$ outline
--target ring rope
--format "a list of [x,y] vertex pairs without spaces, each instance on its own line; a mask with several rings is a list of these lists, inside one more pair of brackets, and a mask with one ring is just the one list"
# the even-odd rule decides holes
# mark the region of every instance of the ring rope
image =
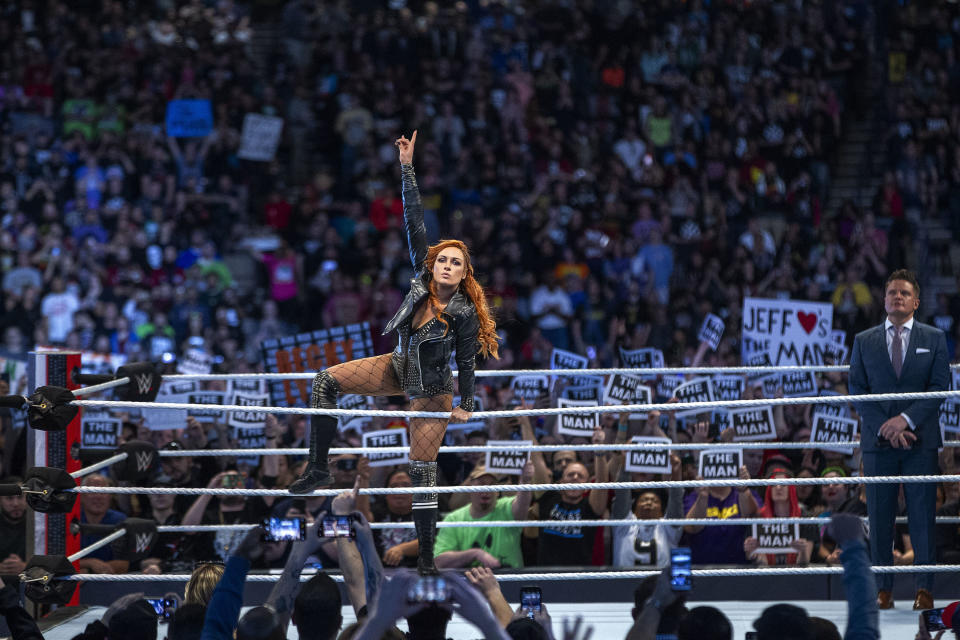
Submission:
[[[562,483],[466,486],[438,486],[429,488],[432,493],[481,493],[530,491],[616,489],[715,487],[752,487],[788,485],[867,484],[898,483],[932,483],[960,481],[960,475],[945,475],[876,476],[823,478],[780,478],[743,480],[739,479],[714,479],[681,481],[619,482],[591,483]],[[111,487],[79,486],[64,492],[111,494],[147,494],[234,496],[293,496],[286,489],[243,489],[172,487]],[[359,488],[359,495],[393,495],[423,493],[422,487],[395,487],[391,488]],[[303,495],[318,496],[335,496],[343,493],[344,489],[322,489]]]
[[[823,396],[784,398],[770,398],[743,400],[668,403],[506,410],[472,412],[473,419],[510,417],[526,415],[534,416],[557,415],[581,415],[601,413],[702,410],[717,408],[742,408],[746,407],[811,404],[842,404],[850,402],[880,402],[900,400],[944,399],[952,397],[960,397],[960,389],[928,392],[869,394],[838,396]],[[363,410],[333,409],[269,406],[256,408],[258,412],[300,415],[322,415],[354,417],[396,417],[449,418],[450,412]],[[95,400],[78,400],[68,404],[87,407],[169,409],[210,411],[214,407],[222,411],[250,411],[250,406],[179,403],[161,403]]]
[[[494,574],[497,580],[503,582],[530,581],[587,580],[594,579],[638,579],[661,574],[661,570],[631,571],[604,571],[550,573]],[[771,576],[792,575],[843,575],[843,567],[829,566],[809,566],[807,567],[766,567],[723,569],[694,569],[691,573],[695,577]],[[54,579],[73,581],[110,582],[152,582],[175,581],[186,582],[191,578],[190,574],[77,574],[68,576],[59,576]],[[904,565],[902,566],[876,566],[871,569],[875,573],[946,573],[960,571],[960,565]],[[283,575],[279,574],[247,574],[246,582],[278,582]],[[307,581],[317,572],[304,569],[300,577],[300,581]],[[343,582],[343,577],[339,574],[329,574],[334,581]]]
[[[626,368],[567,369],[545,369],[479,370],[474,371],[475,377],[500,377],[537,375],[562,376],[605,375],[621,374],[649,376],[679,374],[765,374],[785,372],[845,372],[849,370],[849,365],[781,365],[775,366],[692,367]],[[271,372],[256,373],[224,374],[179,374],[165,375],[163,380],[180,381],[210,381],[251,379],[286,380],[313,379],[317,372],[293,372],[289,373]],[[950,365],[950,369],[960,369],[960,363]],[[458,371],[452,371],[453,376],[457,375]]]
[[[576,525],[586,527],[608,526],[613,527],[640,525],[691,526],[751,526],[755,524],[791,524],[824,526],[830,523],[830,518],[820,517],[785,517],[781,518],[742,518],[722,520],[716,518],[688,519],[675,519],[665,518],[649,520],[625,519],[602,519],[569,521],[547,520],[512,520],[463,522],[459,521],[441,521],[436,524],[440,528],[520,528]],[[234,524],[232,525],[162,525],[157,527],[158,533],[193,533],[231,531],[248,531],[257,524]],[[371,529],[415,529],[413,521],[391,523],[387,522],[368,523]],[[960,516],[940,516],[935,519],[938,524],[960,524]],[[897,523],[908,523],[907,517],[897,517]],[[860,519],[866,521],[866,516]]]
[[110,534],[87,547],[81,549],[67,558],[70,563],[78,560],[101,548],[110,544],[114,541],[126,535],[126,529],[120,529]]
[[76,479],[93,473],[109,466],[117,462],[120,462],[128,458],[128,453],[119,453],[89,466],[70,473],[70,476]]
[[[860,446],[860,440],[852,441],[822,442],[777,442],[687,443],[660,444],[656,443],[593,444],[498,446],[500,445],[450,446],[441,446],[438,453],[472,453],[492,451],[539,452],[574,451],[603,451],[618,452],[640,450],[661,450],[666,448],[672,451],[692,451],[710,449],[815,449]],[[307,455],[309,448],[276,448],[274,449],[215,449],[193,450],[158,450],[159,457],[209,457],[263,455],[285,455],[296,456]],[[401,453],[409,451],[409,447],[391,446],[387,447],[334,447],[329,450],[330,455],[381,453]],[[960,440],[943,442],[944,447],[960,447]]]
[[73,396],[81,396],[95,393],[128,384],[130,381],[130,377],[125,377],[95,385],[88,386],[72,390]]
[[[597,444],[543,445],[526,445],[522,446],[494,445],[458,446],[440,447],[439,453],[474,453],[492,451],[535,452],[580,451],[618,452],[644,450],[695,451],[709,449],[793,449],[829,449],[841,447],[860,447],[860,441],[821,442],[781,442],[681,443],[664,444],[652,443]],[[310,449],[304,448],[264,449],[158,450],[158,455],[162,457],[207,457],[265,455],[284,455],[297,456],[306,455]],[[395,446],[386,447],[350,447],[332,448],[328,451],[330,455],[381,453],[401,453],[409,451],[409,447]],[[943,442],[945,448],[960,446],[960,440]]]

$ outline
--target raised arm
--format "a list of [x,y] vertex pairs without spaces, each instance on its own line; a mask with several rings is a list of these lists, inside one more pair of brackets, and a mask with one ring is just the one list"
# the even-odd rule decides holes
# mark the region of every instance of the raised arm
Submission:
[[412,264],[417,272],[421,270],[426,259],[428,246],[425,226],[423,219],[423,207],[412,162],[413,154],[417,136],[416,130],[409,140],[403,136],[396,140],[401,164],[402,194],[404,217],[404,226],[406,231]]

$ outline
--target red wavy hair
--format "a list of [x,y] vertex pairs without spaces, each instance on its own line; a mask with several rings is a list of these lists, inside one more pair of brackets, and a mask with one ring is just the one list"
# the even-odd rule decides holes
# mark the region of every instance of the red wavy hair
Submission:
[[[461,240],[442,240],[428,248],[426,263],[427,269],[432,273],[435,262],[440,252],[447,248],[453,247],[461,251],[464,257],[464,276],[459,285],[459,290],[469,297],[476,309],[479,321],[478,340],[480,347],[480,353],[486,357],[499,358],[496,326],[489,309],[483,288],[475,278],[468,248]],[[435,316],[449,329],[449,323],[441,316],[442,309],[437,295],[436,282],[431,278],[429,285],[429,305]]]

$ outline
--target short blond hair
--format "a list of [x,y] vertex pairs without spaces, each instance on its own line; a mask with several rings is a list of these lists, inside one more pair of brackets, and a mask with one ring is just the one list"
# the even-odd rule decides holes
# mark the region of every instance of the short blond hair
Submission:
[[184,604],[199,604],[203,606],[207,606],[218,583],[224,572],[224,565],[216,563],[205,563],[196,567],[186,585],[184,593]]

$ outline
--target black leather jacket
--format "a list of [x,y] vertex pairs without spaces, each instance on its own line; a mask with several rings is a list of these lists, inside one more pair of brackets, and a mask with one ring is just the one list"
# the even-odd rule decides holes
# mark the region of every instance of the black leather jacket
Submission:
[[[407,359],[408,365],[413,365],[418,373],[421,390],[438,387],[449,383],[452,377],[449,364],[451,353],[456,350],[461,406],[465,411],[473,411],[474,374],[478,344],[479,319],[474,304],[467,295],[458,289],[442,313],[449,326],[447,331],[442,323],[435,322],[430,332],[411,349],[402,337],[405,332],[401,332],[401,338],[395,351],[395,357]],[[412,165],[402,165],[402,193],[404,209],[404,220],[411,260],[415,270],[410,289],[399,309],[383,331],[383,336],[411,321],[417,305],[427,300],[432,273],[427,269],[426,260],[428,246],[423,218],[423,208]]]

